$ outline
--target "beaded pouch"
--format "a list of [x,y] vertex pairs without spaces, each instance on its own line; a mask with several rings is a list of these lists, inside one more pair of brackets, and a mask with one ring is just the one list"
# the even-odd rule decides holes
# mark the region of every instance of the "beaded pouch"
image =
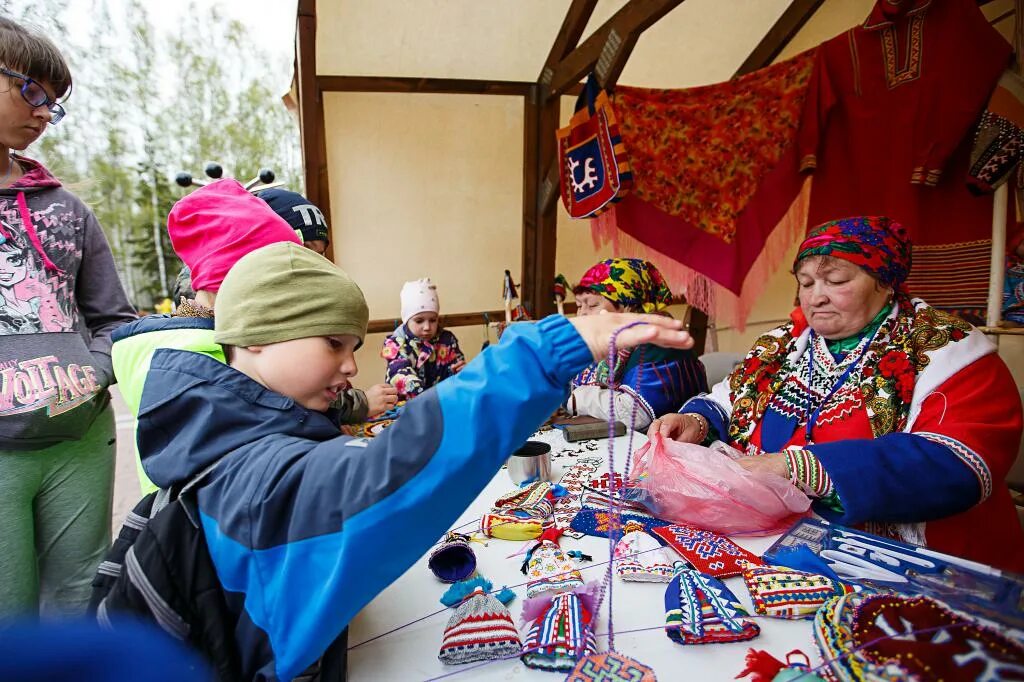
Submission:
[[813,631],[815,642],[828,665],[827,678],[844,681],[863,680],[943,680],[947,682],[964,682],[976,680],[1024,680],[1024,646],[995,630],[950,609],[943,603],[928,597],[906,597],[894,594],[874,594],[855,593],[831,598],[816,614]]
[[749,614],[731,591],[718,579],[688,568],[681,568],[669,584],[665,593],[666,631],[669,638],[680,644],[701,644],[749,640],[760,634],[760,627],[749,618]]
[[823,576],[782,567],[768,566],[750,567],[743,572],[743,579],[751,596],[756,614],[774,617],[792,619],[811,618],[829,598],[850,593],[854,591],[852,586]]
[[739,575],[749,566],[759,566],[764,563],[755,555],[739,546],[728,538],[715,532],[689,526],[672,524],[653,529],[652,533],[665,541],[667,545],[680,554],[689,563],[701,573],[721,578]]
[[434,575],[444,583],[454,583],[468,578],[475,572],[477,564],[476,555],[470,546],[471,538],[465,535],[448,531],[442,541],[431,552],[428,559],[428,566]]
[[525,540],[538,538],[546,527],[552,524],[553,503],[552,486],[548,481],[537,481],[526,486],[510,491],[497,499],[490,513],[483,515],[481,519],[481,532],[486,536],[509,540]]

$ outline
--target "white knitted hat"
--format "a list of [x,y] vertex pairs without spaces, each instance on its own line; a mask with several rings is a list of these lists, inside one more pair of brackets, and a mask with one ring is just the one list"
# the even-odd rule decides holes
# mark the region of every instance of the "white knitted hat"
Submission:
[[436,287],[428,277],[418,280],[407,282],[403,285],[400,295],[402,322],[406,323],[412,317],[421,312],[439,312],[439,301]]

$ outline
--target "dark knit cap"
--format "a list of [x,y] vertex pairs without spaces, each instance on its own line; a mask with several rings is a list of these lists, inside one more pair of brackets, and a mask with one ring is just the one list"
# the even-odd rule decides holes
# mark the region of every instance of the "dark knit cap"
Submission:
[[303,242],[319,240],[329,243],[329,231],[328,226],[321,210],[299,193],[278,188],[273,188],[261,192],[257,195],[268,203],[271,208],[301,235]]

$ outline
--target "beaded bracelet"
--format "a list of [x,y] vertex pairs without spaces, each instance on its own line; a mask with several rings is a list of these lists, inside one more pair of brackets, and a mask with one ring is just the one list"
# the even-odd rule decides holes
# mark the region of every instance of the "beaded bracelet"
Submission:
[[697,423],[700,430],[700,435],[697,443],[703,443],[707,438],[709,426],[706,418],[699,414],[690,412],[692,413],[683,413],[684,416],[693,418]]

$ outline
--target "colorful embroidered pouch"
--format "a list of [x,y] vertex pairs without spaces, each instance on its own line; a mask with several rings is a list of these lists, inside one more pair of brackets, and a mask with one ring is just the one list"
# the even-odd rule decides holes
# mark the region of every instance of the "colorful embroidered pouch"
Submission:
[[749,618],[749,614],[731,591],[720,580],[691,569],[682,568],[668,585],[665,595],[666,623],[666,632],[669,638],[680,644],[701,644],[750,640],[760,633],[760,627]]
[[621,200],[632,184],[632,176],[611,103],[606,92],[600,89],[592,75],[577,103],[577,110],[567,126],[556,131],[558,145],[560,190],[565,208],[572,218],[593,217],[607,210],[613,202]]
[[689,526],[672,524],[653,529],[652,533],[661,539],[700,572],[719,578],[730,577],[742,574],[749,566],[760,566],[764,563],[755,555],[739,546],[728,538],[717,533]]
[[760,615],[790,619],[811,618],[830,597],[848,594],[854,591],[852,586],[823,576],[787,568],[774,566],[755,566],[743,571],[743,578],[754,604],[755,612]]

